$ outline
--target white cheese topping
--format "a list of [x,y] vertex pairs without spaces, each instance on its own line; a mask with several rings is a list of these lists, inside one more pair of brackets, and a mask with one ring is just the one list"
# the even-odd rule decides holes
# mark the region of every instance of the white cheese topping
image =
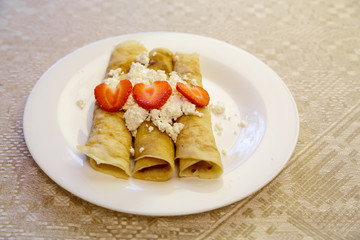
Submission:
[[175,122],[173,126],[170,130],[168,134],[169,134],[169,135],[172,139],[175,143],[177,138],[177,137],[179,133],[180,133],[184,126],[184,124]]
[[[137,57],[137,62],[133,62],[129,72],[127,75],[127,79],[131,81],[133,86],[138,83],[143,83],[150,86],[155,81],[168,81],[173,90],[172,94],[165,104],[159,109],[153,109],[149,111],[139,106],[134,99],[132,95],[130,95],[122,109],[125,110],[124,117],[127,128],[131,131],[133,136],[135,136],[138,128],[145,120],[150,121],[162,132],[166,132],[172,139],[175,143],[179,133],[180,133],[184,126],[183,124],[175,122],[177,119],[183,115],[195,115],[200,117],[204,115],[196,110],[196,106],[189,101],[180,93],[176,89],[177,82],[187,83],[175,72],[171,72],[168,80],[165,72],[160,70],[156,71],[152,69],[148,69],[144,64],[146,61],[146,55],[148,58],[148,53],[144,52]],[[109,71],[109,78],[105,80],[106,84],[115,88],[123,76],[121,70],[122,69]],[[153,131],[153,126],[148,127],[149,132]]]
[[209,106],[212,113],[217,114],[215,115],[220,115],[224,113],[225,111],[225,106],[223,102],[218,102],[215,104],[210,104],[210,106]]
[[133,136],[137,133],[135,132],[142,122],[144,122],[147,117],[149,113],[149,112],[138,105],[136,104],[135,104],[128,108],[124,114],[125,123],[127,127],[133,134]]
[[129,109],[130,108],[134,105],[138,105],[137,104],[134,99],[132,95],[133,94],[130,94],[127,100],[122,109],[125,110]]
[[161,70],[156,71],[152,69],[149,69],[145,66],[140,63],[133,62],[127,77],[132,82],[133,86],[138,83],[145,83],[146,85],[150,85],[155,81],[166,81],[167,77],[165,71],[161,71]]
[[218,136],[221,136],[224,129],[221,124],[222,123],[215,123],[214,127],[214,131],[216,132]]
[[181,108],[183,100],[182,102],[181,98],[177,96],[179,95],[172,95],[168,100],[161,108],[159,112],[159,115],[161,119],[165,120],[170,122],[173,118],[175,120],[178,118],[183,115],[182,108]]
[[109,78],[108,78],[103,81],[110,87],[114,89],[116,88],[120,81],[119,79],[113,77]]
[[179,134],[183,127],[183,124],[175,122],[178,118],[185,114],[186,115],[191,115],[202,116],[203,114],[196,111],[195,105],[191,103],[186,99],[182,97],[177,94],[171,96],[165,104],[159,109],[152,109],[150,112],[150,118],[154,125],[158,127],[161,132],[165,132],[172,138],[175,143],[178,134]]
[[183,75],[183,79],[186,80],[190,80],[189,76],[190,74],[191,73],[187,73]]
[[223,128],[220,123],[216,123],[215,126],[215,130],[220,131],[224,130],[223,129]]
[[190,82],[192,86],[197,86],[197,80],[195,79],[191,79]]
[[[185,84],[186,82],[182,80],[182,78],[177,74],[178,73],[173,71],[169,74],[170,76],[168,81],[170,85],[173,89],[176,89],[177,82],[181,82]],[[177,94],[176,93],[180,94],[179,92],[175,91],[173,91],[173,94]]]
[[140,154],[141,153],[144,151],[144,147],[141,147],[139,150]]
[[188,101],[186,100],[185,102],[185,99],[181,107],[184,114],[187,115],[195,115],[201,117],[204,115],[196,110],[196,106]]
[[145,51],[143,52],[139,55],[136,57],[136,61],[146,66],[148,66],[150,58],[149,60],[149,57],[148,52]]
[[118,68],[114,70],[112,69],[110,70],[108,74],[110,77],[113,77],[117,79],[120,79],[120,77],[123,73],[124,74],[121,68]]
[[109,78],[105,79],[104,81],[108,86],[112,88],[116,88],[122,78],[121,76],[124,74],[120,67],[119,68],[114,70],[112,69],[110,70],[108,74]]
[[85,103],[84,100],[80,99],[77,101],[76,100],[76,105],[81,109],[83,109],[85,107]]
[[135,152],[133,147],[131,145],[130,150],[130,155],[133,156],[134,156],[134,154]]
[[[180,132],[182,129],[184,125],[180,123],[173,122],[173,120],[176,120],[179,116],[183,115],[178,111],[180,109],[176,108],[166,108],[165,106],[165,110],[153,109],[150,112],[150,118],[154,125],[158,127],[158,128],[161,132],[165,132],[171,137],[174,142],[176,142],[177,136]],[[169,100],[167,103],[170,102]]]

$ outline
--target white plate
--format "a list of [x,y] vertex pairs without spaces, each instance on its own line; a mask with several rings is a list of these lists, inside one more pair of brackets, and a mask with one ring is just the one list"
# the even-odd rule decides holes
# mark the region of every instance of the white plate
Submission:
[[[211,210],[230,204],[250,195],[264,186],[280,172],[292,154],[298,138],[299,123],[296,105],[290,92],[278,75],[262,62],[250,54],[236,47],[214,39],[195,35],[179,33],[156,32],[125,35],[111,38],[96,42],[79,49],[60,60],[55,64],[42,76],[33,89],[26,103],[23,123],[25,139],[32,156],[44,172],[63,188],[85,200],[100,206],[122,212],[145,215],[179,215],[195,213]],[[226,116],[230,116],[232,120],[224,120],[223,117],[213,116],[213,124],[220,122],[225,129],[220,136],[215,134],[219,149],[228,152],[223,158],[224,173],[221,178],[214,180],[187,179],[174,177],[166,182],[148,182],[135,179],[123,180],[94,171],[81,153],[76,150],[76,145],[85,143],[91,124],[92,107],[94,103],[93,88],[102,81],[111,51],[116,44],[129,39],[139,40],[150,50],[156,47],[165,47],[175,52],[199,52],[204,85],[209,92],[213,103],[221,101],[226,103]],[[85,108],[81,110],[75,103],[80,99],[85,100]],[[248,126],[241,129],[237,124],[244,119]]]

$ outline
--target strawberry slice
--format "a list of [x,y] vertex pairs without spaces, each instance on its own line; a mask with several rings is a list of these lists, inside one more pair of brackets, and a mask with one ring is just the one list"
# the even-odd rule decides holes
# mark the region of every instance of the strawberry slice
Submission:
[[139,83],[134,86],[133,91],[133,96],[138,105],[145,109],[149,110],[152,109],[157,109],[164,105],[170,96],[172,92],[172,89],[170,85],[167,81],[155,81],[151,86],[147,86],[147,85],[143,83]]
[[126,102],[130,94],[132,89],[132,85],[130,81],[128,80],[121,80],[117,86],[116,88],[113,88],[106,84],[107,83],[102,83],[97,86],[94,90],[94,92],[95,98],[100,107],[107,111],[112,112],[116,111],[122,108],[123,106]]
[[178,82],[176,86],[176,89],[192,103],[199,107],[203,107],[208,105],[210,100],[210,98],[208,92],[203,88],[199,86],[191,87],[183,83],[179,82]]

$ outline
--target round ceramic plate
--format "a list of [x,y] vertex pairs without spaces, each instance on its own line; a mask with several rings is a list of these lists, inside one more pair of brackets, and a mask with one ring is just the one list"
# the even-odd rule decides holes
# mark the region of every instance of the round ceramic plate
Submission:
[[[157,32],[125,35],[102,40],[88,45],[73,52],[57,62],[42,76],[33,89],[26,103],[23,123],[25,139],[32,156],[44,172],[60,186],[77,196],[94,204],[113,210],[135,214],[165,216],[197,213],[214,209],[227,205],[247,197],[267,184],[281,171],[293,152],[298,138],[299,123],[296,105],[290,92],[279,76],[266,65],[250,54],[236,47],[217,40],[201,36],[179,33]],[[204,88],[208,90],[213,104],[222,103],[226,106],[225,114],[212,116],[212,123],[219,127],[213,130],[219,150],[222,152],[224,172],[221,178],[212,180],[203,180],[195,178],[178,178],[175,174],[168,182],[149,182],[135,179],[123,180],[93,170],[83,154],[75,148],[85,143],[90,130],[94,103],[93,88],[103,80],[110,55],[115,45],[127,40],[139,40],[150,50],[159,47],[165,47],[174,52],[192,53],[197,52],[200,57]],[[78,100],[83,100],[85,104],[82,109],[76,104]]]

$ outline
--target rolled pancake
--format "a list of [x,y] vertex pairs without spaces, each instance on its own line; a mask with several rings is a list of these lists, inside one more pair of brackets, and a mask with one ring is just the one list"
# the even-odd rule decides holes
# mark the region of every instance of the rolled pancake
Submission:
[[[95,107],[93,115],[93,122],[87,142],[84,146],[78,146],[77,148],[89,158],[90,164],[94,169],[104,173],[109,174],[118,178],[128,179],[131,173],[130,168],[130,150],[132,142],[132,137],[125,124],[123,117],[124,111],[112,112],[107,112],[95,104]],[[116,46],[114,51],[112,52],[107,70],[107,74],[111,70],[121,68],[124,73],[128,72],[132,63],[136,60],[136,56],[147,50],[143,45],[135,41],[126,41]]]
[[[176,152],[175,156],[179,163],[179,177],[197,177],[205,179],[210,179],[219,177],[222,174],[223,170],[220,153],[217,148],[212,129],[210,109],[208,107],[196,108],[204,116],[185,115],[179,118],[177,122],[184,124],[184,128],[177,137],[176,146]],[[196,80],[197,85],[202,86],[202,78],[200,68],[199,58],[197,54],[183,54],[177,53],[174,58],[174,70],[186,81],[190,84],[192,79]]]
[[[165,181],[169,179],[173,173],[175,165],[174,162],[174,144],[170,137],[165,133],[160,131],[153,123],[147,121],[143,123],[138,128],[134,143],[135,155],[135,160],[133,172],[133,177],[144,180],[155,181]],[[172,61],[173,57],[173,53],[167,49],[163,48],[152,50],[149,54],[150,59],[148,68],[156,70],[163,70],[168,75],[173,69],[173,65]]]

